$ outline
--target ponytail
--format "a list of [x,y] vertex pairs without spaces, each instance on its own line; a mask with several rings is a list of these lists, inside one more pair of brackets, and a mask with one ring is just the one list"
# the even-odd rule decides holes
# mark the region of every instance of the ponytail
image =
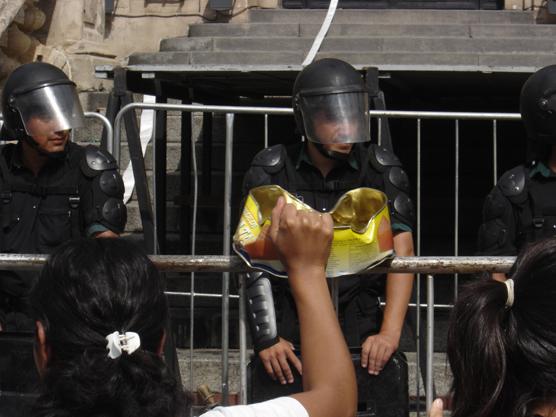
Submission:
[[472,283],[464,290],[453,311],[448,336],[448,358],[453,375],[452,393],[453,397],[453,417],[525,417],[530,415],[537,404],[556,403],[556,369],[553,362],[556,357],[556,329],[554,325],[556,318],[556,238],[535,242],[519,255],[512,269],[512,282],[506,283],[490,280]]
[[139,249],[120,239],[85,239],[66,243],[58,248],[48,260],[31,294],[34,318],[42,324],[48,353],[42,370],[44,383],[35,407],[35,415],[42,417],[181,417],[187,413],[188,401],[180,386],[157,353],[164,336],[164,329],[168,319],[168,306],[162,283],[155,267]]
[[493,410],[499,410],[502,394],[506,385],[508,340],[506,330],[510,320],[509,311],[505,306],[507,299],[507,287],[498,281],[481,281],[472,284],[464,291],[454,309],[448,334],[448,358],[452,368],[453,378],[452,390],[454,395],[453,417],[483,417],[490,416]]
[[38,417],[71,417],[75,416],[86,417],[127,417],[138,416],[161,417],[185,417],[187,411],[188,401],[177,382],[158,355],[140,349],[131,355],[125,353],[116,359],[110,359],[105,352],[91,348],[75,359],[55,362],[49,367],[44,377],[43,391],[35,403],[32,415]]

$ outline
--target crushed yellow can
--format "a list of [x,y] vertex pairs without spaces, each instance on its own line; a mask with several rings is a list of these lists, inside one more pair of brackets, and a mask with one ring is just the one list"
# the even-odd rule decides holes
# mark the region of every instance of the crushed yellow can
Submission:
[[[386,195],[381,191],[370,188],[357,188],[342,195],[329,213],[334,221],[334,236],[326,270],[327,277],[336,277],[355,274],[375,266],[393,256],[393,239]],[[268,234],[271,220],[271,212],[280,196],[284,197],[287,202],[302,210],[315,210],[276,184],[253,188],[246,199],[241,217],[233,239],[233,249],[250,267],[262,270],[280,277],[287,277],[284,266],[280,262],[275,248]]]

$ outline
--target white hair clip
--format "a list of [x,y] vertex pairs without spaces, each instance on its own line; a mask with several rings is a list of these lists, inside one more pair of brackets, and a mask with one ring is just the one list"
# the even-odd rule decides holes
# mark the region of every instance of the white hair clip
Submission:
[[121,356],[123,350],[130,355],[139,348],[141,344],[139,334],[132,332],[126,332],[121,334],[117,331],[116,331],[106,336],[107,343],[106,348],[108,351],[108,358],[115,359]]
[[512,279],[508,279],[503,283],[506,285],[507,291],[507,299],[505,305],[507,308],[511,308],[513,306],[514,302],[515,295],[514,292],[514,282]]

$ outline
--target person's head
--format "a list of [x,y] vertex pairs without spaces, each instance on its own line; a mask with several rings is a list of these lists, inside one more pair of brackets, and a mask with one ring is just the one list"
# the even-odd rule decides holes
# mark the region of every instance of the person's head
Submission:
[[512,303],[508,284],[492,280],[475,282],[468,287],[455,305],[448,334],[448,358],[453,375],[453,417],[479,416],[484,417],[498,416],[513,417],[532,416],[544,407],[549,409],[556,404],[556,329],[554,325],[556,318],[556,238],[533,243],[518,256],[511,276],[514,286]]
[[556,144],[556,65],[550,65],[539,70],[530,76],[525,83],[522,88],[520,96],[520,111],[527,134],[530,148],[533,152],[532,159],[544,159],[552,146]]
[[23,140],[43,155],[54,156],[63,152],[69,139],[69,133],[72,129],[83,125],[83,111],[76,92],[75,85],[60,69],[50,64],[39,62],[33,62],[19,67],[10,74],[2,92],[1,106],[4,119],[1,137],[5,140]]
[[[165,326],[168,319],[168,307],[162,284],[154,265],[133,245],[120,239],[84,239],[64,244],[50,256],[31,294],[31,303],[37,325],[35,355],[38,368],[44,382],[43,392],[36,405],[37,415],[51,415],[108,416],[140,415],[147,416],[179,416],[185,413],[185,401],[177,383],[164,364],[161,357]],[[118,357],[116,350],[127,342],[131,344],[140,341],[138,349],[130,353],[125,346]],[[117,354],[110,357],[107,348],[110,339]]]
[[298,130],[327,158],[336,159],[345,159],[349,154],[353,143],[370,141],[370,125],[368,111],[368,94],[366,86],[362,77],[351,65],[338,59],[326,58],[310,64],[299,73],[295,81],[292,94],[294,114]]

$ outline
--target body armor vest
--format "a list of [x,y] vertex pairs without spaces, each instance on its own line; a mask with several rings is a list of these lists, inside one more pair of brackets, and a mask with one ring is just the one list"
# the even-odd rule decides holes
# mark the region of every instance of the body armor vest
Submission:
[[527,178],[525,190],[527,194],[527,199],[519,207],[517,238],[516,246],[521,249],[525,244],[545,238],[556,236],[556,178],[546,178],[538,176],[535,180]]
[[56,236],[47,236],[46,231],[37,230],[39,240],[43,240],[47,247],[54,247],[71,238],[76,238],[82,235],[79,210],[80,206],[80,200],[78,182],[81,175],[79,168],[79,160],[82,155],[76,148],[69,148],[69,169],[56,181],[46,186],[42,186],[15,175],[9,170],[5,152],[0,152],[0,251],[9,252],[14,250],[29,252],[34,248],[12,248],[10,244],[10,235],[19,220],[17,203],[13,200],[17,193],[30,194],[41,198],[39,216],[44,216],[56,223]]

